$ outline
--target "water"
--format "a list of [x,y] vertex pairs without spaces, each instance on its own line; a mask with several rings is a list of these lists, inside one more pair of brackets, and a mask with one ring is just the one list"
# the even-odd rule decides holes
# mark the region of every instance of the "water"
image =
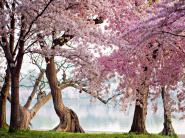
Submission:
[[[85,131],[96,132],[128,132],[130,129],[133,117],[133,115],[134,111],[132,107],[130,108],[129,112],[125,113],[121,112],[118,108],[114,108],[108,105],[105,105],[98,101],[94,102],[90,102],[90,96],[84,93],[81,93],[81,94],[74,90],[69,88],[62,92],[65,105],[70,108],[74,110],[77,114],[79,118],[81,126]],[[53,129],[59,122],[59,120],[55,113],[52,103],[51,99],[47,104],[45,104],[37,114],[32,121],[32,129],[47,130]],[[149,110],[147,116],[146,125],[148,132],[153,133],[159,133],[163,128],[163,117],[162,104],[161,107],[159,102],[159,110],[155,114],[150,111],[152,110]],[[185,134],[185,121],[183,121],[173,120],[173,125],[176,132],[176,133],[181,134]],[[21,91],[21,96],[20,98],[22,103],[25,103],[25,99],[29,94],[29,93],[25,91]],[[9,120],[9,114],[10,108],[8,103],[8,117],[7,117]]]

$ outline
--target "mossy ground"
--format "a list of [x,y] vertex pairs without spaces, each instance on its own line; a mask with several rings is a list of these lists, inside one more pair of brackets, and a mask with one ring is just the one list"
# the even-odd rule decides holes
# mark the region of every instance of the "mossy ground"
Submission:
[[129,134],[123,133],[125,134],[117,133],[110,134],[102,133],[69,133],[56,132],[50,131],[21,131],[14,133],[8,133],[8,130],[4,129],[1,129],[0,132],[0,138],[177,138],[177,136],[173,136],[171,137],[158,135],[150,134],[142,134],[136,135],[138,134]]

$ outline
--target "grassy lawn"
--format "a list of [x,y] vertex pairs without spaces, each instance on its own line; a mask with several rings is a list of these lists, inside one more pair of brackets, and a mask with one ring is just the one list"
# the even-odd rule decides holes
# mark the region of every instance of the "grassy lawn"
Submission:
[[101,133],[103,134],[89,133],[82,134],[78,133],[64,133],[49,131],[21,131],[16,133],[12,133],[12,134],[7,133],[7,130],[0,130],[0,138],[177,138],[176,136],[170,137],[163,136],[159,135],[155,135],[151,134],[152,135],[148,135],[140,134],[142,135],[130,134],[123,134],[117,133],[111,134],[107,134]]

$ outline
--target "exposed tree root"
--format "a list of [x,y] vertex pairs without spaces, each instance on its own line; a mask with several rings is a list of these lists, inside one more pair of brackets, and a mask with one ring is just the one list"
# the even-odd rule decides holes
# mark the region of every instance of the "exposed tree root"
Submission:
[[76,113],[72,110],[68,108],[65,108],[65,113],[64,113],[65,115],[64,120],[63,122],[59,122],[61,123],[56,127],[54,129],[55,131],[70,132],[77,132],[84,133],[84,131],[81,127],[79,123],[78,117],[77,117]]

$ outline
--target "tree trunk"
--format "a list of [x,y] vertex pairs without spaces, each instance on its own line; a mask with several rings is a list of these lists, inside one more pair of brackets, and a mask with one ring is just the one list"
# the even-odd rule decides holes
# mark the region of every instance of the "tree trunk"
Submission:
[[29,127],[31,119],[30,111],[24,107],[20,107],[20,117],[19,117],[21,121],[19,123],[19,128],[20,130],[24,130],[29,129]]
[[145,86],[141,88],[143,89],[137,90],[137,91],[139,95],[139,99],[137,96],[136,102],[134,116],[133,121],[130,132],[141,133],[147,133],[145,125],[146,118],[147,112],[147,103],[148,95],[149,87],[145,85]]
[[6,73],[5,80],[2,88],[0,94],[0,128],[7,128],[8,126],[6,122],[6,104],[7,98],[10,88],[10,73],[8,68],[7,67]]
[[56,73],[56,69],[54,61],[54,57],[50,58],[52,59],[48,59],[46,58],[47,65],[46,70],[46,74],[51,90],[52,97],[54,106],[56,113],[60,119],[60,122],[58,126],[53,129],[57,131],[70,132],[84,132],[79,123],[79,121],[77,115],[70,109],[64,106],[64,104],[62,100],[62,96],[60,87],[59,86]]
[[20,106],[20,119],[21,121],[19,123],[19,129],[21,130],[25,130],[29,129],[31,124],[31,120],[32,120],[43,105],[48,102],[51,98],[51,94],[50,92],[47,96],[43,97],[38,101],[36,102],[32,109],[28,110],[30,109]]
[[[14,61],[13,59],[9,61],[10,60],[7,60],[10,68],[11,76],[11,110],[10,125],[9,132],[13,132],[19,130],[20,128],[20,124],[21,120],[20,115],[20,111],[21,107],[19,101],[19,82],[21,69],[23,61],[24,54],[25,38],[25,27],[26,29],[25,19],[23,15],[21,18],[21,24],[20,37],[19,48],[17,54]],[[10,40],[12,41],[10,47],[10,49],[14,47],[14,35],[12,35]],[[11,23],[12,22],[14,22],[13,24],[15,23],[14,17],[13,15]],[[12,6],[16,6],[15,5],[14,1]],[[11,53],[12,57],[14,57],[13,53]],[[15,28],[13,26],[11,27]]]
[[[46,96],[41,98],[40,100],[36,102],[34,106],[30,109],[30,107],[32,100],[35,95],[37,89],[42,78],[44,74],[44,71],[41,71],[41,72],[36,80],[33,90],[25,105],[24,106],[18,105],[16,106],[19,107],[19,112],[16,118],[19,119],[18,124],[17,126],[16,124],[16,131],[17,129],[24,130],[29,129],[31,122],[31,121],[39,110],[40,110],[41,107],[51,99],[51,93],[50,93]],[[10,99],[9,97],[9,101],[12,102],[12,96]],[[14,128],[13,131],[15,130]],[[11,131],[12,133],[12,130]]]
[[12,68],[11,77],[11,110],[10,125],[9,132],[13,132],[18,130],[20,129],[20,125],[19,125],[21,120],[20,117],[20,111],[19,96],[19,74],[17,74]]
[[[6,102],[9,89],[10,85],[10,75],[9,70],[7,67],[6,73],[5,80],[2,88],[0,94],[0,128],[7,127],[6,120]],[[5,1],[3,1],[1,0],[0,3],[0,14],[3,14],[4,7]],[[7,39],[6,39],[4,34],[3,33],[1,40],[2,42],[6,42]],[[3,25],[0,29],[2,29],[3,31],[4,27]],[[3,20],[2,18],[1,20]]]
[[163,102],[164,114],[164,124],[163,124],[164,126],[163,131],[161,133],[164,135],[174,135],[175,133],[175,132],[172,125],[171,118],[171,109],[170,109],[171,107],[169,105],[170,96],[168,92],[165,91],[165,87],[162,87],[161,93]]

